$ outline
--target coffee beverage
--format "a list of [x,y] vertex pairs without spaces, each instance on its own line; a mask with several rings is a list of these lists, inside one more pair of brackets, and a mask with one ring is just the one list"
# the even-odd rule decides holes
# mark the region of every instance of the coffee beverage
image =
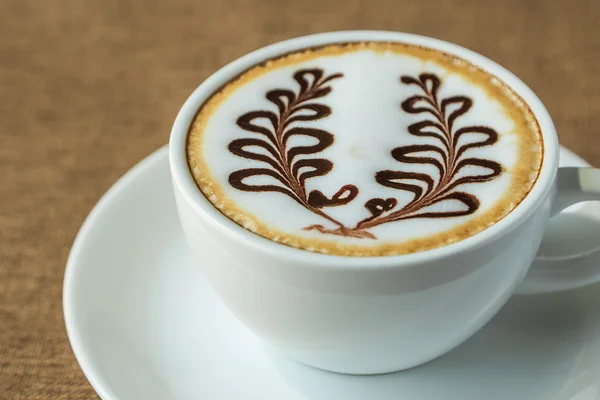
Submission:
[[270,59],[248,69],[229,81],[204,101],[190,127],[187,142],[187,161],[194,179],[204,195],[221,213],[248,230],[271,240],[306,250],[346,256],[374,256],[413,253],[446,245],[472,236],[501,220],[525,198],[537,179],[543,160],[543,144],[539,126],[527,104],[509,87],[497,78],[466,60],[432,49],[409,44],[380,42],[334,44],[301,50]]

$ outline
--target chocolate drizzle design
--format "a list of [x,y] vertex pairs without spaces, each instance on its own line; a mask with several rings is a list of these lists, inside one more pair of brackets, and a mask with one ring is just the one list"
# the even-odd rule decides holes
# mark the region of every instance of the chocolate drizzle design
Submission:
[[[229,175],[229,183],[236,189],[252,192],[279,192],[285,194],[310,211],[328,220],[337,226],[336,233],[345,236],[375,238],[370,233],[347,229],[344,225],[324,212],[323,208],[346,205],[358,195],[358,188],[350,184],[344,185],[330,198],[317,189],[307,193],[306,186],[307,179],[325,175],[333,169],[333,162],[323,158],[302,158],[298,156],[315,154],[321,152],[333,144],[334,136],[325,130],[299,125],[298,123],[322,119],[331,114],[331,110],[327,105],[314,101],[328,95],[332,89],[328,84],[333,80],[340,78],[343,74],[333,74],[325,77],[322,69],[298,70],[293,77],[300,87],[298,93],[285,89],[277,89],[267,92],[266,98],[277,107],[277,112],[262,110],[248,112],[237,119],[237,125],[244,130],[260,135],[259,137],[235,139],[229,145],[229,150],[235,155],[267,164],[265,168],[249,168],[236,171]],[[295,136],[303,136],[315,139],[317,144],[300,146],[290,146],[290,139]],[[247,184],[243,180],[258,176],[272,177],[275,184]],[[265,151],[256,152],[251,149],[261,148]]]
[[[377,172],[375,176],[376,181],[383,186],[412,193],[414,198],[398,210],[393,211],[397,204],[396,199],[372,198],[365,205],[372,215],[356,224],[356,229],[366,229],[389,222],[415,218],[444,218],[468,215],[474,213],[481,204],[475,195],[455,189],[462,185],[489,181],[502,174],[502,166],[497,162],[481,158],[465,157],[466,151],[473,148],[493,145],[498,139],[498,133],[490,127],[474,125],[455,129],[454,124],[457,118],[468,112],[472,106],[472,100],[464,96],[456,96],[438,99],[440,80],[436,75],[424,73],[417,78],[409,76],[402,76],[400,81],[406,85],[416,85],[423,93],[407,98],[401,106],[404,111],[411,114],[422,114],[428,118],[410,125],[407,129],[411,135],[418,137],[429,137],[435,139],[435,144],[417,144],[398,147],[392,150],[391,155],[398,163],[432,165],[439,173],[439,180],[427,174],[397,170],[385,170]],[[446,202],[454,202],[458,208],[442,207],[432,210],[433,206]],[[474,134],[481,140],[469,141],[472,137],[462,135]],[[469,170],[477,174],[460,173]]]
[[[236,139],[230,143],[229,150],[238,156],[268,164],[268,168],[249,168],[236,171],[229,176],[229,182],[236,189],[255,192],[270,191],[286,194],[307,209],[335,224],[334,229],[318,224],[310,225],[304,230],[316,230],[322,233],[361,238],[376,238],[368,229],[391,222],[415,218],[447,218],[473,214],[481,205],[476,196],[458,189],[462,185],[489,181],[502,174],[502,166],[495,161],[466,156],[467,149],[492,145],[498,141],[498,133],[490,127],[476,125],[455,128],[456,119],[468,112],[472,106],[472,100],[464,96],[453,96],[439,100],[438,93],[441,81],[435,74],[422,73],[419,77],[401,76],[402,84],[418,86],[420,92],[401,103],[401,109],[410,114],[422,114],[424,119],[409,126],[407,131],[418,138],[433,138],[422,144],[414,144],[398,147],[391,151],[391,156],[400,163],[427,165],[439,172],[439,176],[403,170],[383,170],[375,173],[375,180],[382,186],[411,193],[413,198],[400,207],[397,198],[372,198],[363,205],[370,214],[353,227],[347,227],[324,212],[323,208],[348,204],[358,195],[358,188],[350,184],[344,185],[330,198],[316,189],[306,194],[305,179],[326,175],[334,167],[332,162],[322,158],[297,159],[299,155],[317,154],[333,144],[334,137],[330,132],[310,127],[290,126],[293,122],[312,121],[324,118],[331,113],[330,107],[312,100],[324,97],[333,90],[327,84],[343,74],[335,74],[325,77],[322,69],[296,71],[294,78],[300,87],[298,94],[284,88],[268,91],[266,98],[277,106],[278,114],[268,111],[252,111],[238,118],[237,125],[247,131],[259,134],[265,137]],[[289,138],[295,135],[309,136],[317,140],[315,145],[290,147]],[[275,179],[279,184],[252,185],[244,183],[244,179],[262,174]],[[251,147],[260,147],[267,152],[252,152]],[[259,124],[262,119],[267,124]]]

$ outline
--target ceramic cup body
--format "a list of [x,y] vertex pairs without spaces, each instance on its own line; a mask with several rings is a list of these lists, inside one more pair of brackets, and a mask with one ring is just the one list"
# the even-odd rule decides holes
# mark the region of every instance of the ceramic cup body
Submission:
[[[556,191],[556,179],[559,149],[554,126],[545,108],[532,91],[515,76],[497,64],[464,48],[430,38],[393,32],[351,31],[315,35],[282,42],[251,53],[231,63],[206,80],[187,100],[175,121],[170,142],[170,164],[179,215],[189,244],[215,291],[234,314],[250,329],[268,344],[294,359],[312,366],[337,372],[359,374],[383,373],[410,368],[442,355],[468,338],[489,320],[511,296],[525,275],[534,258],[549,218]],[[466,59],[495,75],[515,90],[530,106],[541,127],[544,143],[544,161],[538,180],[528,196],[506,217],[481,233],[456,243],[432,250],[400,256],[370,257],[347,257],[318,254],[281,245],[250,233],[221,214],[198,190],[187,166],[185,147],[187,131],[198,109],[207,97],[232,77],[263,60],[298,49],[332,43],[353,41],[389,41],[416,44],[439,49]]]

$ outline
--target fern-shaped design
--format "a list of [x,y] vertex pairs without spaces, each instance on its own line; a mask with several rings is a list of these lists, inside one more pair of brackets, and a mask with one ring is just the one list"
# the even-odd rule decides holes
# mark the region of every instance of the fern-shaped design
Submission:
[[[323,69],[301,69],[292,76],[299,86],[298,92],[286,89],[276,89],[266,92],[266,98],[277,107],[277,112],[265,110],[257,110],[246,113],[237,119],[237,125],[245,131],[254,133],[259,136],[236,139],[229,144],[229,150],[234,154],[244,158],[261,162],[265,165],[260,168],[249,168],[238,170],[230,174],[229,183],[236,189],[251,192],[278,192],[286,195],[310,211],[328,220],[336,225],[336,229],[329,229],[317,224],[305,228],[344,236],[363,237],[373,237],[370,233],[355,229],[349,229],[323,211],[323,208],[346,205],[358,195],[358,188],[350,184],[344,185],[330,197],[318,190],[307,193],[306,179],[323,176],[332,171],[333,163],[328,159],[301,157],[319,153],[333,144],[334,136],[325,130],[299,125],[303,122],[319,120],[331,114],[331,109],[327,105],[314,101],[328,95],[332,89],[329,85],[330,81],[343,77],[339,73],[325,76]],[[290,139],[295,136],[303,136],[315,139],[316,144],[291,146]],[[245,179],[258,176],[272,177],[272,184],[248,184]]]
[[[365,203],[365,207],[371,215],[358,223],[354,229],[364,230],[386,223],[414,218],[444,218],[468,215],[474,213],[481,204],[475,195],[458,189],[460,185],[489,181],[502,174],[502,166],[495,161],[467,156],[466,151],[473,148],[493,145],[498,139],[497,131],[489,127],[476,125],[455,129],[454,124],[456,119],[468,112],[472,106],[472,100],[465,96],[453,96],[439,100],[438,95],[441,80],[435,74],[423,73],[417,78],[410,76],[401,76],[401,82],[407,85],[416,85],[422,93],[406,99],[400,107],[409,114],[422,114],[426,118],[409,126],[408,131],[412,136],[433,138],[435,144],[414,144],[395,148],[391,152],[392,157],[400,163],[428,165],[433,166],[439,173],[439,180],[425,173],[396,170],[383,170],[375,174],[376,181],[383,186],[412,193],[413,198],[401,208],[396,210],[397,200],[393,198],[383,199],[374,197]],[[431,206],[448,201],[462,203],[458,208],[440,211],[428,210]],[[461,171],[467,167],[475,167],[476,174],[461,175]],[[465,134],[475,134],[479,140],[466,136],[461,140]]]
[[[331,110],[327,105],[313,101],[327,95],[333,89],[327,84],[343,74],[333,74],[325,77],[323,69],[298,70],[293,76],[299,87],[298,93],[287,89],[275,89],[266,93],[266,98],[277,106],[277,112],[262,110],[251,111],[238,118],[237,125],[244,130],[261,136],[236,139],[229,144],[229,149],[234,155],[264,163],[264,167],[240,169],[230,174],[229,183],[236,189],[251,192],[278,192],[286,195],[310,211],[335,224],[333,229],[317,224],[306,226],[304,230],[316,230],[322,233],[351,237],[376,239],[369,229],[387,223],[414,218],[447,218],[473,214],[481,205],[476,196],[458,188],[463,185],[492,180],[502,173],[502,166],[495,161],[467,156],[468,149],[493,145],[498,139],[498,133],[490,127],[475,125],[455,129],[454,122],[472,108],[472,100],[465,96],[453,96],[439,100],[438,93],[441,81],[435,74],[423,73],[419,77],[401,76],[401,82],[407,85],[415,85],[423,92],[405,100],[400,107],[407,113],[424,115],[424,119],[408,126],[409,133],[417,138],[432,137],[435,143],[412,144],[395,148],[390,153],[399,163],[429,165],[439,171],[439,179],[427,173],[398,170],[383,170],[375,173],[375,180],[383,186],[412,193],[412,199],[400,208],[396,198],[371,198],[364,205],[371,215],[349,228],[324,212],[323,208],[346,205],[358,195],[358,188],[351,184],[344,185],[330,197],[315,189],[307,194],[306,179],[327,175],[333,169],[333,162],[323,158],[302,158],[321,152],[333,144],[334,136],[325,130],[304,126],[297,126],[299,122],[319,120],[330,115]],[[290,138],[297,135],[310,137],[316,140],[316,145],[290,146]],[[447,207],[441,211],[430,210],[432,206],[449,200],[463,205],[455,209]],[[271,177],[273,184],[248,184],[243,180],[257,176]],[[460,174],[467,166],[480,173]],[[478,134],[475,140],[466,134]]]

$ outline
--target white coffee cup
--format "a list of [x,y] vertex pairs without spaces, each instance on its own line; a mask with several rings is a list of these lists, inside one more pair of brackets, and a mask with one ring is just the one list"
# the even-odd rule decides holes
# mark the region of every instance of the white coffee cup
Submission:
[[[600,170],[591,168],[558,168],[559,147],[554,125],[545,107],[534,93],[512,73],[485,57],[456,45],[426,37],[402,33],[371,31],[350,31],[320,34],[289,40],[266,47],[242,57],[219,70],[196,89],[182,107],[173,126],[170,141],[170,166],[179,215],[189,244],[215,291],[234,314],[250,329],[267,343],[290,357],[308,365],[337,372],[357,374],[383,373],[405,369],[427,362],[447,352],[471,336],[496,314],[521,283],[536,254],[549,218],[555,213],[576,202],[600,198]],[[251,233],[222,215],[199,191],[188,168],[185,151],[188,128],[201,104],[216,90],[233,77],[261,61],[299,49],[332,43],[357,41],[383,41],[409,43],[437,49],[466,59],[501,79],[522,97],[534,113],[543,133],[544,161],[537,181],[527,197],[508,215],[484,231],[461,241],[431,250],[404,255],[373,257],[349,257],[320,254],[285,246]]]

